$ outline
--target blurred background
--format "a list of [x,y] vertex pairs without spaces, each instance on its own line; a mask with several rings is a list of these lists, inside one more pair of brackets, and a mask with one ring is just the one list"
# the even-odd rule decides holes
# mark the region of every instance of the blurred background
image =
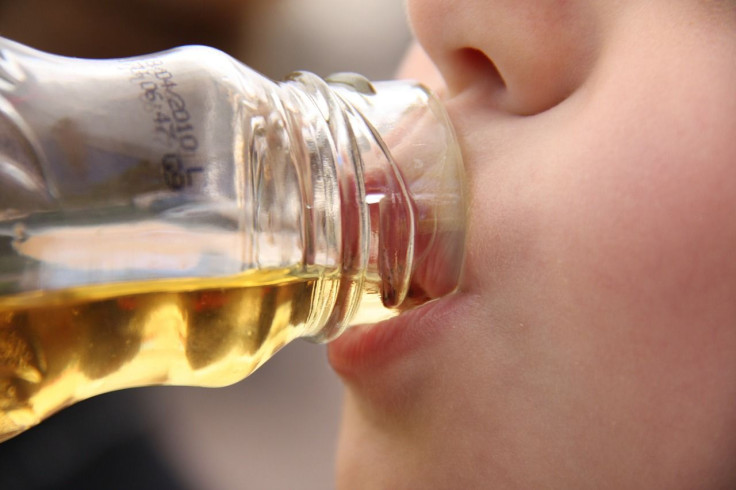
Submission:
[[[104,395],[65,409],[39,426],[0,445],[0,489],[204,489],[333,489],[334,456],[340,415],[341,386],[327,365],[324,347],[298,341],[285,348],[251,377],[233,386],[221,389],[168,387],[137,389]],[[267,76],[278,80],[294,70],[309,70],[323,76],[336,71],[357,71],[373,79],[390,78],[410,40],[404,17],[403,2],[396,0],[105,0],[0,0],[0,35],[46,51],[71,56],[105,58],[143,54],[185,44],[205,44],[222,49]]]

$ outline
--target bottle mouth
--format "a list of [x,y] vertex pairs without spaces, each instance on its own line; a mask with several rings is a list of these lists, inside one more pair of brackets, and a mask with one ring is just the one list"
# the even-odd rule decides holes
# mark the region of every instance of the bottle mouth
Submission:
[[[451,122],[439,99],[422,84],[411,81],[371,82],[358,74],[340,73],[324,79],[332,90],[356,111],[376,140],[378,149],[361,152],[364,169],[367,202],[378,209],[371,211],[371,219],[377,218],[378,242],[377,268],[380,276],[382,301],[386,307],[403,309],[452,293],[458,286],[464,257],[467,206],[462,158]],[[395,178],[395,184],[386,181]]]

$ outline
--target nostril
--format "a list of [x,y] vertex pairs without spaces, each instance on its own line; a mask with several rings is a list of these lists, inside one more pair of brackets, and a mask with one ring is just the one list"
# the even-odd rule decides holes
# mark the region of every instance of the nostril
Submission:
[[569,69],[570,59],[559,60],[553,57],[530,58],[522,55],[512,56],[501,52],[495,60],[484,51],[476,48],[465,47],[456,50],[449,55],[447,67],[443,71],[450,94],[456,95],[462,92],[483,93],[479,100],[495,109],[518,115],[533,115],[550,109],[566,99],[581,84],[588,65],[581,63],[584,68]]
[[456,50],[449,58],[451,66],[449,70],[445,70],[445,72],[451,74],[447,79],[448,86],[451,93],[458,93],[472,86],[478,86],[487,92],[489,90],[500,93],[506,89],[506,83],[502,75],[499,71],[495,63],[481,50],[474,48],[467,47]]

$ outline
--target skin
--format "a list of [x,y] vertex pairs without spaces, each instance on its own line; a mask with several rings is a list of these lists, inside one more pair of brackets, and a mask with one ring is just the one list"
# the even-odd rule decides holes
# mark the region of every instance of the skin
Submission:
[[472,207],[464,279],[450,309],[428,322],[442,327],[401,359],[345,379],[347,395],[338,455],[339,488],[736,488],[736,82],[736,3],[727,1],[649,0],[539,0],[408,0],[408,11],[416,36],[428,59],[415,47],[403,74],[440,83],[465,156]]

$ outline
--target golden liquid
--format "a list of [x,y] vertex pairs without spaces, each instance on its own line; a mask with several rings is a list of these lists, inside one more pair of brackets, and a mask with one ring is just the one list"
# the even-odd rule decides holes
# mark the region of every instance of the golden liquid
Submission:
[[[309,333],[325,318],[325,305],[330,309],[329,298],[334,298],[338,280],[316,276],[292,275],[288,270],[257,272],[221,281],[193,280],[101,286],[54,292],[34,293],[0,298],[0,441],[18,434],[64,406],[100,393],[128,387],[155,384],[177,384],[207,386],[221,386],[243,379],[289,341]],[[312,308],[316,300],[322,303],[322,308]]]

